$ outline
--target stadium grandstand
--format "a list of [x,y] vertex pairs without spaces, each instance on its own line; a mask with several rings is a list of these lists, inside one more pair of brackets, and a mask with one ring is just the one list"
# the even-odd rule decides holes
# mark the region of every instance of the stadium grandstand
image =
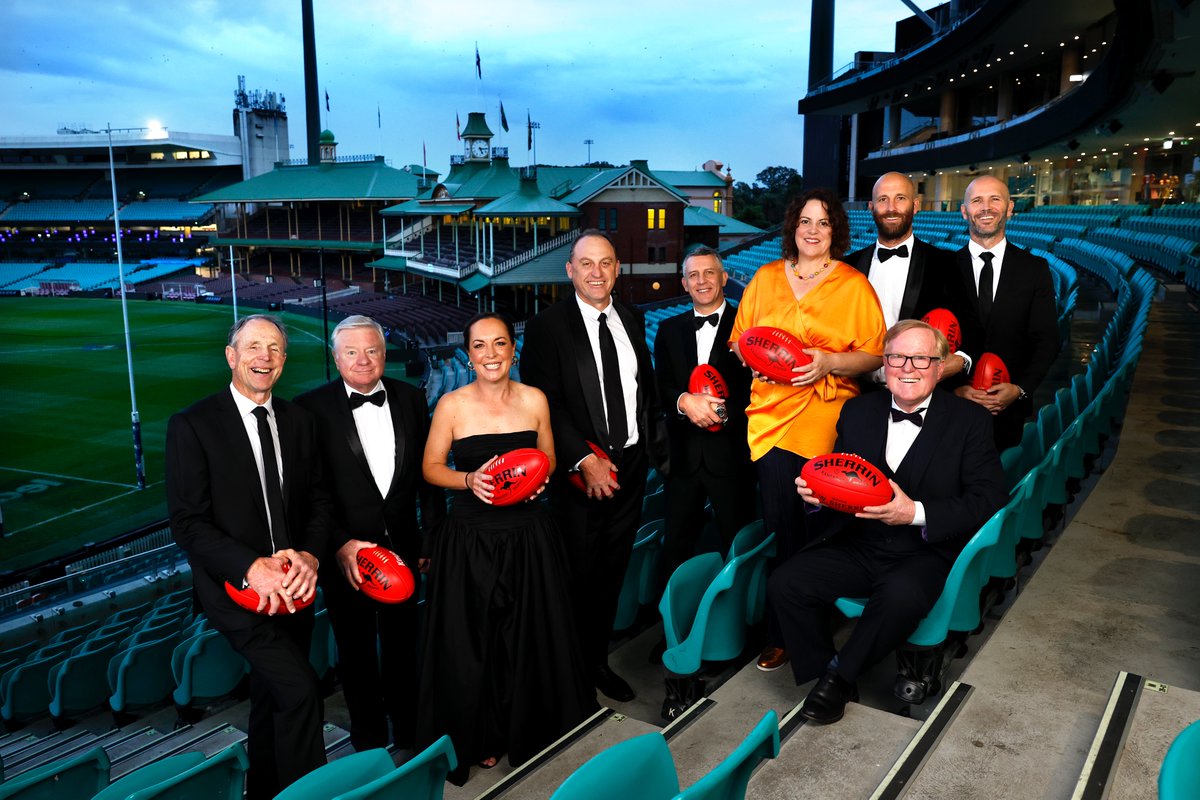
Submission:
[[[1198,797],[1200,694],[1200,349],[1200,209],[1196,188],[1197,7],[1191,2],[955,0],[898,22],[894,52],[861,54],[836,72],[831,61],[835,0],[813,0],[813,68],[803,100],[806,185],[833,185],[848,202],[853,250],[876,240],[867,200],[875,176],[892,169],[912,175],[923,197],[915,234],[947,251],[965,247],[968,233],[957,205],[970,178],[988,173],[1006,182],[1019,205],[1007,236],[1050,264],[1062,347],[1018,446],[1002,452],[1009,501],[969,540],[935,606],[901,651],[860,678],[860,696],[835,726],[805,723],[790,670],[755,670],[768,540],[753,523],[701,581],[673,580],[662,597],[651,590],[666,506],[662,476],[652,475],[611,641],[610,664],[634,684],[636,699],[608,705],[527,764],[474,771],[465,786],[442,785],[454,744],[442,741],[395,770],[396,752],[371,765],[352,749],[327,611],[319,611],[310,661],[324,681],[328,767],[310,774],[303,796],[409,796],[460,798],[690,797],[1097,798]],[[163,174],[178,195],[129,199],[123,208],[165,200],[197,208],[208,242],[169,252],[137,252],[124,267],[128,297],[196,299],[195,305],[141,302],[136,356],[153,364],[145,423],[161,438],[166,415],[229,376],[212,358],[232,304],[279,310],[293,330],[286,395],[320,383],[325,315],[369,314],[388,330],[391,369],[422,386],[430,403],[472,379],[457,331],[477,309],[503,308],[522,321],[570,291],[561,268],[580,229],[595,226],[614,236],[625,270],[617,291],[644,311],[648,345],[663,320],[691,307],[675,288],[682,251],[698,241],[722,248],[734,301],[761,265],[780,257],[780,235],[734,221],[726,172],[714,161],[695,171],[652,170],[644,160],[618,166],[511,168],[480,113],[469,115],[463,150],[444,176],[415,165],[394,170],[380,157],[340,157],[327,130],[319,163],[281,163],[230,180]],[[81,480],[21,456],[92,447],[101,401],[127,401],[113,335],[67,336],[68,321],[122,288],[106,257],[104,220],[16,222],[0,215],[0,289],[13,410],[0,472],[6,570],[0,589],[0,797],[105,795],[194,796],[192,786],[240,786],[248,715],[244,664],[192,604],[189,570],[160,513],[99,527],[106,505],[133,492],[115,465]],[[6,206],[64,202],[79,215],[109,189],[101,167],[3,172]],[[111,359],[83,374],[97,385],[92,408],[19,385],[50,380],[33,330],[61,366],[79,353]],[[664,663],[701,681],[702,695],[679,719],[663,722],[664,671],[647,656],[665,636]],[[80,531],[49,550],[24,546],[42,531],[64,531],[59,515]],[[844,597],[836,628],[843,639],[862,608]],[[710,522],[701,549],[721,550]]]

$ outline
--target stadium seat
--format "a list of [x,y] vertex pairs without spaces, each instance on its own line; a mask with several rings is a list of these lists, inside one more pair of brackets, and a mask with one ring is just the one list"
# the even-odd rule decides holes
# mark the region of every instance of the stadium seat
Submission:
[[135,623],[151,610],[151,603],[146,603],[136,606],[119,610],[110,615],[105,621],[105,625],[117,623],[122,623],[131,621]]
[[109,662],[107,676],[112,692],[108,703],[114,712],[121,713],[160,703],[167,699],[175,688],[171,671],[171,659],[174,648],[179,640],[179,633],[172,633],[158,640],[135,645],[116,654]]
[[126,800],[129,796],[168,780],[204,762],[205,758],[201,752],[188,752],[159,759],[150,763],[115,781],[95,795],[91,800]]
[[0,783],[0,800],[64,800],[78,798],[90,798],[108,784],[110,765],[108,757],[103,748],[98,747],[83,753],[66,757],[21,774],[4,783]]
[[214,756],[174,776],[136,792],[127,800],[242,800],[244,794],[245,772],[248,766],[248,761],[243,744],[237,743]]
[[101,624],[97,621],[92,621],[83,624],[62,630],[57,633],[50,639],[50,643],[58,643],[63,641],[72,640],[87,636]]
[[6,723],[15,723],[30,720],[46,713],[50,698],[48,687],[48,679],[51,668],[64,659],[64,654],[54,656],[29,660],[6,673],[0,681],[0,697],[4,701],[0,708],[0,715]]
[[664,487],[660,487],[658,490],[645,496],[642,503],[641,520],[642,524],[656,519],[663,519],[666,515],[666,496]]
[[[767,580],[767,559],[759,559],[749,566],[750,575],[747,582],[747,610],[746,621],[748,625],[758,624],[765,612]],[[759,519],[744,526],[735,536],[726,559],[727,564],[737,557],[751,553],[764,541],[765,533],[763,521]]]
[[315,613],[309,658],[319,680],[324,678],[334,663],[334,651],[332,641],[333,637],[327,610],[322,609]]
[[103,705],[111,693],[106,677],[106,666],[117,650],[116,643],[110,642],[103,647],[69,657],[52,668],[48,678],[51,697],[48,706],[51,716],[58,720],[67,720],[75,718]]
[[430,746],[399,767],[369,783],[336,796],[333,800],[431,800],[442,800],[447,774],[457,767],[457,759],[449,736],[443,736]]
[[1185,728],[1172,742],[1164,758],[1158,779],[1159,800],[1193,800],[1200,796],[1200,720]]
[[606,749],[590,759],[572,773],[551,796],[549,800],[611,800],[615,798],[636,798],[640,800],[668,800],[679,793],[678,778],[670,751],[661,733],[654,732],[631,738]]
[[641,605],[648,601],[647,595],[653,591],[654,576],[661,547],[662,535],[665,523],[661,518],[642,524],[637,534],[620,593],[613,629],[618,631],[627,629],[635,623]]
[[683,563],[670,578],[659,607],[663,620],[667,648],[663,656],[663,665],[675,675],[694,675],[705,660],[723,661],[735,658],[745,646],[750,588],[759,574],[759,562],[765,562],[775,551],[774,533],[761,538],[756,546],[724,563],[719,555],[712,553],[701,554]]
[[351,754],[320,767],[294,782],[277,795],[275,800],[327,800],[363,786],[387,775],[394,770],[392,758],[385,749],[377,748]]
[[177,706],[186,707],[204,703],[230,694],[238,685],[246,673],[247,666],[244,658],[234,650],[225,636],[218,631],[208,630],[183,641],[173,650],[171,668],[177,686],[172,696]]
[[766,758],[774,758],[779,754],[780,745],[778,716],[774,710],[769,710],[740,745],[725,759],[691,786],[676,795],[675,800],[744,800],[751,775],[759,763]]

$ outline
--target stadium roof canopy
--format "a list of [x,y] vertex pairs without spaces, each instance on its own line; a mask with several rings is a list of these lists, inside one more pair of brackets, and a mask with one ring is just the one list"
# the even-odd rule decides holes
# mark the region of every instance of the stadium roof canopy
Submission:
[[709,209],[698,206],[688,206],[684,211],[684,227],[715,226],[719,228],[719,234],[723,236],[740,235],[756,235],[764,232],[763,230],[728,216],[714,212]]
[[381,200],[395,200],[415,197],[419,192],[418,178],[409,172],[387,166],[382,156],[376,156],[369,161],[324,163],[316,165],[286,166],[280,165],[270,172],[225,188],[199,196],[191,201],[197,203]]
[[477,209],[476,214],[489,216],[526,217],[578,216],[582,213],[577,208],[542,194],[539,190],[538,181],[533,178],[525,178],[520,181],[519,188]]

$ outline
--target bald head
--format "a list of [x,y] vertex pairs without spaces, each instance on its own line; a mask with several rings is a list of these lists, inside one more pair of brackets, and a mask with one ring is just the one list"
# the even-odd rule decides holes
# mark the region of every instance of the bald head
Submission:
[[915,186],[906,175],[894,172],[889,172],[880,177],[874,185],[869,206],[876,225],[879,244],[884,247],[892,248],[907,240],[911,233],[913,217],[915,213]]
[[967,187],[961,209],[962,216],[967,222],[971,239],[984,248],[990,249],[1005,238],[1006,220],[1012,215],[1013,205],[1006,184],[993,176],[982,176],[972,181]]

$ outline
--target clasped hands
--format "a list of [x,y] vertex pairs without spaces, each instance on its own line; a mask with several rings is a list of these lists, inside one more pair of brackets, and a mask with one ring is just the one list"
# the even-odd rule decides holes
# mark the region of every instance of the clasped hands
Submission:
[[677,403],[679,411],[686,416],[691,423],[699,427],[705,428],[724,422],[716,409],[725,406],[726,400],[713,395],[702,393],[685,393],[680,395]]
[[[889,483],[894,493],[892,500],[885,504],[876,506],[866,506],[854,516],[860,519],[875,520],[891,526],[911,525],[915,517],[916,509],[914,501],[908,496],[894,480],[889,479]],[[815,506],[822,505],[802,477],[796,477],[795,482],[797,492],[806,503]]]
[[993,415],[997,415],[1018,399],[1021,391],[1017,385],[1010,383],[1000,383],[986,390],[976,389],[968,385],[959,387],[955,390],[955,394],[983,406]]
[[275,615],[285,608],[288,613],[296,613],[295,602],[309,602],[316,592],[318,560],[309,553],[288,548],[278,551],[270,556],[254,559],[244,578],[249,586],[259,595],[260,601],[257,609],[260,613],[265,609],[269,615]]
[[[811,363],[793,368],[795,375],[789,384],[794,387],[800,387],[815,384],[831,373],[836,367],[834,354],[815,348],[806,348],[801,351],[812,358]],[[780,385],[787,385],[771,379],[756,371],[751,369],[753,378],[766,383]]]
[[[476,495],[479,499],[488,504],[492,504],[494,477],[487,472],[498,459],[500,455],[495,455],[477,469],[467,473],[464,479],[465,487]],[[529,502],[535,500],[545,489],[549,482],[549,475],[534,494],[522,502]]]

